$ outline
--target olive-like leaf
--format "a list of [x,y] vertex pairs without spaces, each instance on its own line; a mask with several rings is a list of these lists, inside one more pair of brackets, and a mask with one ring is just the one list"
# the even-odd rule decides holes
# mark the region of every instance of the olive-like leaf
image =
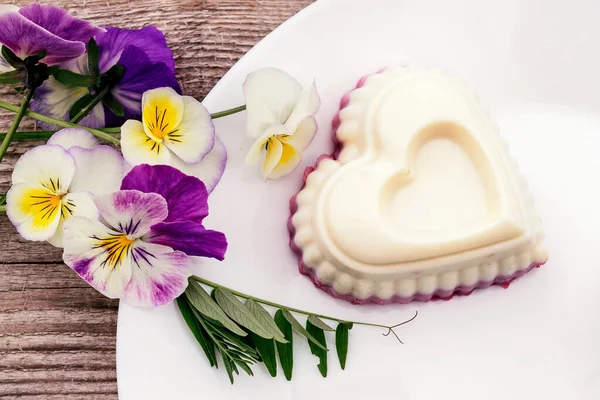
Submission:
[[87,47],[88,61],[88,69],[92,77],[96,78],[100,75],[99,64],[99,48],[94,38],[91,38],[88,43]]
[[[320,346],[315,345],[315,343],[309,341],[309,345],[312,353],[319,358],[318,368],[322,376],[325,377],[327,376],[327,351]],[[326,348],[326,342],[324,330],[314,325],[307,319],[306,325],[306,329],[320,344]]]
[[81,87],[89,87],[95,85],[95,79],[91,76],[78,74],[68,70],[58,69],[53,72],[54,78],[59,82],[63,84],[68,86]]
[[238,375],[237,369],[235,366],[235,364],[231,361],[227,355],[222,355],[223,364],[229,377],[229,379],[232,385],[234,384],[234,378],[233,374],[234,370]]
[[90,103],[93,98],[93,96],[92,95],[88,93],[77,100],[71,107],[69,111],[69,120],[73,120],[75,116],[77,116],[80,112],[82,110]]
[[197,321],[192,309],[184,295],[176,299],[181,313],[187,325],[200,345],[208,359],[211,366],[218,368],[218,363],[213,342],[212,342],[203,328]]
[[12,85],[21,84],[23,83],[23,72],[19,70],[13,70],[0,74],[0,84]]
[[292,326],[296,331],[307,338],[310,342],[319,347],[323,350],[328,351],[328,349],[324,346],[304,328],[297,320],[289,310],[283,309],[282,312],[285,318]]
[[24,65],[23,61],[13,52],[8,47],[4,46],[2,46],[1,53],[2,56],[7,63],[14,68],[19,68],[19,67]]
[[345,368],[348,350],[348,346],[349,330],[352,326],[345,323],[341,323],[337,325],[335,337],[336,343],[336,349],[341,368],[343,371]]
[[308,321],[315,326],[326,331],[333,332],[334,330],[333,328],[328,325],[320,319],[314,315],[310,315],[308,318]]
[[240,301],[237,297],[227,290],[220,288],[213,291],[215,300],[224,312],[233,320],[250,331],[266,339],[270,339],[274,338],[274,334],[269,327],[262,324],[248,308],[245,304]]
[[275,313],[274,320],[278,327],[284,334],[287,343],[283,343],[277,342],[276,345],[279,357],[280,363],[284,372],[285,377],[289,382],[292,378],[293,366],[293,329],[291,324],[285,317],[281,309]]
[[260,304],[255,301],[251,299],[248,299],[245,304],[250,311],[261,324],[271,330],[273,334],[274,340],[284,343],[288,342],[285,339],[283,334],[276,324],[269,312],[263,308]]
[[275,339],[265,339],[253,333],[251,335],[255,344],[257,351],[270,374],[274,378],[277,374],[277,365],[275,347]]
[[122,117],[125,115],[124,108],[124,106],[109,92],[104,95],[104,96],[102,100],[103,104],[107,106],[111,112],[117,116]]
[[220,307],[208,294],[200,285],[192,281],[190,281],[185,293],[186,296],[194,308],[203,315],[218,322],[228,329],[232,332],[240,336],[245,336],[248,334],[240,328],[237,324],[230,319]]

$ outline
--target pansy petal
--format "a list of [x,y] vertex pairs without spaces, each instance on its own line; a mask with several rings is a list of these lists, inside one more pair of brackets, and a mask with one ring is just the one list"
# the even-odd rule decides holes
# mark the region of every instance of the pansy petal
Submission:
[[243,87],[246,104],[247,131],[249,136],[256,138],[260,136],[265,130],[269,126],[273,124],[282,124],[287,120],[291,113],[302,92],[302,87],[299,82],[284,71],[274,68],[266,68],[255,71],[249,74],[244,82]]
[[118,298],[122,297],[126,285],[130,282],[132,274],[131,267],[131,253],[132,241],[112,230],[100,222],[84,217],[73,217],[64,222],[64,248],[63,259],[65,263],[94,288],[106,296],[112,298]]
[[33,183],[42,185],[55,193],[65,193],[69,187],[75,173],[76,166],[74,158],[61,146],[53,145],[43,145],[32,149],[26,152],[17,162],[13,170],[12,179],[12,184],[21,183]]
[[61,203],[61,218],[55,234],[47,241],[55,247],[63,247],[63,227],[65,221],[74,216],[87,217],[94,220],[99,220],[99,212],[94,202],[92,194],[84,192],[78,193],[69,193],[62,198]]
[[168,214],[168,208],[165,199],[160,195],[153,193],[145,193],[135,190],[125,190],[106,195],[96,196],[94,201],[99,210],[101,216],[106,223],[117,231],[124,233],[133,238],[139,237],[148,232],[151,226],[164,220]]
[[298,100],[291,114],[285,123],[285,125],[291,133],[292,132],[296,131],[299,124],[307,118],[314,116],[320,107],[320,98],[314,81],[309,90],[304,91]]
[[225,170],[227,159],[227,154],[225,146],[219,138],[215,135],[215,143],[212,149],[203,159],[200,163],[190,165],[185,163],[176,157],[172,157],[170,165],[178,169],[188,175],[194,176],[201,180],[210,194],[212,192],[220,180]]
[[[142,96],[145,92],[158,88],[169,87],[181,94],[181,89],[172,70],[166,65],[161,62],[153,62],[144,51],[132,46],[127,46],[123,51],[118,62],[125,70],[123,78],[119,81],[111,92],[114,97],[124,106],[125,118],[130,119],[141,119],[142,113]],[[116,122],[120,125],[123,123],[122,118],[110,117],[106,120],[112,124]]]
[[163,87],[145,92],[142,99],[142,108],[144,131],[151,137],[161,140],[163,139],[178,128],[183,118],[185,110],[185,104],[183,98],[174,89],[167,87]]
[[227,241],[225,235],[220,232],[206,229],[200,224],[188,221],[181,221],[177,222],[165,222],[156,224],[152,226],[150,231],[143,240],[153,243],[164,245],[176,250],[181,251],[190,256],[211,257],[219,260],[223,260],[227,247]]
[[193,98],[188,96],[182,96],[185,108],[182,121],[177,128],[172,130],[164,136],[164,142],[166,146],[182,160],[188,164],[195,164],[201,161],[210,151],[213,148],[215,140],[215,128],[209,112],[200,102]]
[[281,141],[294,147],[297,151],[302,151],[306,149],[313,139],[318,129],[317,123],[314,117],[309,117],[301,121],[294,133],[291,135],[282,137]]
[[165,222],[184,220],[199,223],[208,215],[208,193],[205,184],[196,177],[187,175],[172,166],[160,165],[153,166],[147,165],[140,165],[133,168],[122,180],[121,190],[138,190],[145,193],[156,193],[160,195],[167,201],[169,212]]
[[139,240],[134,243],[132,251],[132,278],[125,289],[124,300],[131,305],[143,307],[155,307],[169,303],[184,292],[188,284],[188,277],[192,274],[190,258],[185,254],[160,245],[148,243]]
[[41,241],[46,240],[53,236],[57,229],[61,218],[61,196],[56,195],[53,191],[46,188],[38,184],[20,183],[12,186],[7,194],[6,201],[6,212],[9,219],[23,238],[33,241]]
[[77,167],[73,180],[70,187],[70,191],[75,192],[86,191],[98,195],[118,191],[125,172],[125,165],[123,157],[120,152],[109,146],[101,145],[92,149],[88,149],[80,147],[73,147],[69,151],[75,159]]
[[291,134],[284,125],[278,124],[274,124],[266,128],[264,132],[255,142],[251,148],[246,158],[246,165],[256,165],[260,163],[264,159],[264,155],[268,140],[272,137],[277,136],[287,135]]
[[154,26],[147,26],[140,29],[124,29],[116,27],[106,27],[106,32],[95,37],[99,48],[99,63],[100,71],[104,73],[118,62],[124,50],[127,46],[133,46],[144,52],[152,63],[164,63],[173,73],[175,65],[172,51],[168,47],[163,33]]
[[121,128],[121,149],[124,157],[127,162],[132,165],[147,164],[153,165],[160,164],[169,164],[172,157],[171,154],[164,144],[151,139],[145,132],[141,122],[134,120],[128,120]]
[[283,146],[281,142],[276,138],[272,138],[267,141],[266,147],[266,154],[261,169],[263,179],[268,179],[270,174],[280,161],[283,154]]
[[81,147],[87,149],[91,149],[98,146],[99,142],[97,138],[88,131],[80,128],[65,128],[58,131],[51,136],[47,142],[50,145],[58,145],[67,150],[75,146]]
[[281,156],[278,163],[273,168],[266,178],[269,179],[277,179],[282,177],[290,173],[295,169],[296,169],[300,162],[302,157],[302,153],[290,145],[285,143],[281,143],[282,149]]

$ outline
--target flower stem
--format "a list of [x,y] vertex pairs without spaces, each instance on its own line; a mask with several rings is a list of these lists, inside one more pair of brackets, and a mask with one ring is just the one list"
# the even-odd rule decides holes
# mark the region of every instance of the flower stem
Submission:
[[6,211],[6,207],[7,206],[3,205],[1,206],[0,207],[0,212],[4,212]]
[[74,123],[78,123],[90,113],[102,100],[110,90],[110,86],[106,86],[94,97],[92,99],[89,104],[80,110],[70,121],[70,122]]
[[[108,142],[117,145],[121,142],[110,134],[97,129],[87,127],[75,124],[74,123],[46,116],[32,111],[26,110],[24,114],[34,119],[54,125],[59,126],[65,128],[78,128],[87,130],[95,136]],[[0,99],[0,108],[19,113],[20,108]]]
[[358,325],[377,327],[386,329],[389,331],[383,335],[387,335],[392,332],[400,340],[393,330],[393,329],[408,323],[415,319],[419,313],[416,310],[414,316],[407,320],[391,326],[380,324],[357,321],[351,321],[314,313],[296,308],[289,307],[273,302],[245,294],[197,276],[192,276],[191,279],[216,289],[219,288],[226,290],[239,297],[246,299],[250,299],[259,303],[279,309],[283,308],[289,311],[309,316],[313,315],[319,318],[337,322],[340,323],[350,323]]
[[33,96],[35,90],[31,89],[27,91],[26,96],[22,103],[20,107],[15,107],[17,115],[15,117],[12,124],[0,145],[0,162],[4,156],[21,121],[25,114]]
[[[39,140],[43,140],[48,139],[57,131],[49,130],[51,131],[45,131],[19,131],[15,133],[12,139],[14,141]],[[103,128],[98,130],[111,134],[116,134],[120,133],[118,127],[116,132],[111,128]],[[0,141],[3,140],[7,133],[0,133]]]
[[216,119],[227,116],[244,111],[245,109],[246,111],[246,105],[242,105],[242,106],[237,107],[219,112],[211,114],[211,119]]

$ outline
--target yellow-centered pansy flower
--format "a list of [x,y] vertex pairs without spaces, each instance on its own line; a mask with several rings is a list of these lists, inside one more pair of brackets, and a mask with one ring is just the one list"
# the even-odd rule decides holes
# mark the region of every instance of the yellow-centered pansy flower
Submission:
[[210,114],[200,102],[190,96],[182,96],[170,88],[158,88],[144,93],[142,100],[142,121],[129,120],[121,127],[121,147],[125,160],[133,166],[142,164],[157,165],[170,165],[189,175],[195,176],[204,182],[209,192],[216,186],[223,173],[227,158],[225,148],[215,134],[215,129]]
[[293,171],[300,163],[304,149],[309,145],[317,131],[318,127],[314,117],[320,106],[320,99],[314,82],[309,90],[304,91],[301,84],[287,73],[276,68],[265,68],[249,74],[243,86],[247,111],[247,135],[256,139],[247,156],[246,161],[247,165],[256,165],[262,161],[261,173],[264,179],[275,179],[286,175]]
[[63,129],[52,136],[47,145],[39,146],[25,153],[16,163],[12,176],[12,186],[7,195],[6,214],[24,239],[35,241],[48,241],[55,246],[62,247],[64,222],[72,216],[82,216],[98,219],[98,210],[92,200],[93,195],[108,193],[119,189],[124,172],[123,159],[119,152],[108,146],[99,146],[97,140],[87,131],[80,129]]

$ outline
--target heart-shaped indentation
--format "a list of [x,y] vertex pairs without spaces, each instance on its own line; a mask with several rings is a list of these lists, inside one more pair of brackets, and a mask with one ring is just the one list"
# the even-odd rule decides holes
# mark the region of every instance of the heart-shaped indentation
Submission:
[[364,138],[357,141],[354,158],[344,160],[344,164],[324,186],[316,217],[325,237],[329,237],[342,254],[361,263],[384,266],[425,260],[475,249],[514,238],[522,233],[525,225],[506,159],[502,153],[492,123],[468,94],[453,80],[417,76],[405,77],[378,94],[364,113],[363,130]]

